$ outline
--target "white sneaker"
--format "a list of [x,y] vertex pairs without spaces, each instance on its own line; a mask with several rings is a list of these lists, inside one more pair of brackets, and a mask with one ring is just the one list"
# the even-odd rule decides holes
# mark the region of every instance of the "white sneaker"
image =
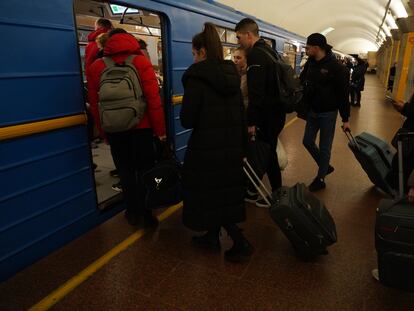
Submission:
[[380,281],[379,276],[379,270],[377,269],[373,269],[371,273],[373,277],[375,280]]
[[270,205],[262,198],[256,201],[256,205],[257,207],[266,208],[270,208]]

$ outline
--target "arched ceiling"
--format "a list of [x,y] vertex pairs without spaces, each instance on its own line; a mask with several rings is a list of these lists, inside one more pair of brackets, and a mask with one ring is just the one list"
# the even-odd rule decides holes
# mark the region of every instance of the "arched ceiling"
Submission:
[[[327,40],[335,49],[348,54],[363,54],[369,51],[376,51],[379,46],[376,40],[378,31],[384,16],[388,0],[276,0],[218,0],[217,2],[227,5],[235,9],[257,17],[265,21],[279,26],[306,37],[310,34],[316,32],[322,32],[330,27],[335,29],[326,34]],[[402,5],[408,10],[407,0],[391,0],[390,12],[394,18],[402,17],[406,17],[400,10]]]

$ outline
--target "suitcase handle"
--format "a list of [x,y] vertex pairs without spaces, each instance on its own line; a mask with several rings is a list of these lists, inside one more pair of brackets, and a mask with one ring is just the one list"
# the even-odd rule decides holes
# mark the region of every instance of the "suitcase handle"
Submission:
[[268,198],[269,196],[271,199],[271,192],[269,191],[261,180],[255,172],[254,170],[246,158],[244,160],[244,164],[243,169],[245,173],[251,182],[252,182],[256,189],[268,205],[271,206],[271,203]]
[[359,151],[361,149],[358,142],[356,140],[352,134],[351,130],[349,129],[344,129],[343,126],[341,127],[343,131],[347,137],[350,143],[357,147]]
[[404,181],[403,160],[403,139],[406,138],[414,138],[414,132],[400,132],[402,133],[397,133],[397,140],[398,160],[399,181],[399,199],[403,199],[404,197]]

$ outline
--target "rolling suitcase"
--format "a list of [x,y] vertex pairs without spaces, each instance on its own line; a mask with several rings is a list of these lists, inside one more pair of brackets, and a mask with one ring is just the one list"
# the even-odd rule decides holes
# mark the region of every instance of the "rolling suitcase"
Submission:
[[393,196],[395,192],[386,180],[386,178],[391,169],[391,164],[394,153],[388,144],[380,139],[370,134],[365,132],[353,138],[353,134],[349,131],[344,131],[349,141],[348,145],[351,150],[373,184],[385,192]]
[[379,276],[381,282],[388,286],[414,291],[414,204],[409,202],[404,195],[403,168],[403,158],[402,151],[403,147],[402,139],[409,137],[414,138],[414,132],[410,133],[399,134],[398,142],[399,166],[399,198],[395,200],[385,199],[381,201],[377,210],[375,230],[375,244],[377,252]]
[[271,217],[279,227],[292,244],[298,256],[305,261],[310,261],[315,259],[318,255],[327,254],[327,247],[337,241],[336,227],[332,217],[322,202],[309,192],[304,184],[299,183],[291,187],[282,187],[272,193],[266,188],[250,165],[248,161],[245,161],[244,171],[261,195],[270,206],[269,212]]

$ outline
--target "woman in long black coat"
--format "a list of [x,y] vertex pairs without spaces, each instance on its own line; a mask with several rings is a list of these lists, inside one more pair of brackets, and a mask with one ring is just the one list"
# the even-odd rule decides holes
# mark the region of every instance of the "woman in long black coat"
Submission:
[[240,89],[240,77],[233,62],[224,60],[221,43],[214,25],[206,23],[203,32],[195,36],[192,42],[194,59],[195,63],[189,67],[183,76],[184,94],[180,119],[183,127],[193,129],[188,145],[184,160],[183,172],[184,194],[183,223],[189,228],[196,231],[208,231],[205,235],[193,237],[194,244],[216,250],[220,249],[219,231],[223,226],[234,241],[233,247],[225,253],[225,259],[232,261],[240,261],[249,257],[253,251],[252,247],[242,234],[236,223],[245,221],[245,208],[244,204],[245,182],[243,171],[244,146],[247,139],[247,134],[243,116],[244,112]]

